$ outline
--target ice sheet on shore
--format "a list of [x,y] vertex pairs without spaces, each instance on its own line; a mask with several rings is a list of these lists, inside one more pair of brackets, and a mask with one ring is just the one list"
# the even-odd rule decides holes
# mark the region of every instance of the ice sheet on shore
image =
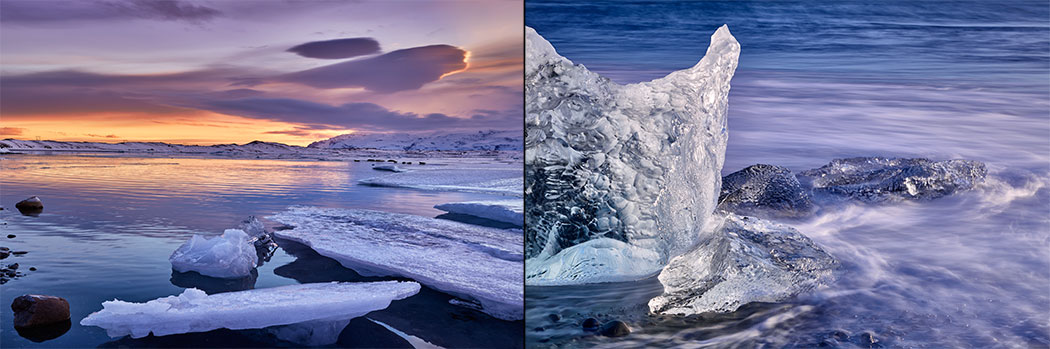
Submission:
[[227,229],[221,236],[210,238],[205,238],[199,235],[195,235],[176,250],[169,258],[173,268],[179,272],[185,272],[194,271],[207,276],[230,279],[249,277],[256,266],[258,261],[257,252],[247,233],[239,229]]
[[416,170],[360,180],[361,184],[377,186],[410,188],[428,190],[476,192],[518,197],[522,196],[523,180],[521,168],[447,168]]
[[80,325],[103,327],[111,337],[129,335],[133,338],[145,337],[151,333],[157,336],[193,332],[203,332],[221,328],[234,329],[255,329],[323,320],[338,320],[349,319],[388,307],[391,301],[403,299],[419,293],[420,285],[414,282],[384,281],[367,283],[321,283],[294,285],[208,295],[198,289],[187,289],[180,295],[161,298],[142,303],[134,303],[117,300],[103,302],[103,309],[92,314],[80,321]]
[[655,313],[689,315],[710,312],[730,312],[745,304],[753,302],[778,302],[812,289],[829,281],[839,264],[835,259],[812,241],[791,227],[753,218],[730,214],[722,225],[712,233],[707,234],[693,250],[672,260],[661,272],[658,277],[664,288],[664,293],[648,302],[650,310]]
[[[632,270],[633,275],[651,275],[674,256],[694,245],[716,205],[728,135],[726,116],[730,86],[741,47],[725,25],[713,33],[706,55],[692,68],[674,72],[658,80],[621,86],[559,55],[552,45],[531,28],[526,28],[526,157],[526,256],[531,259],[527,284],[562,282],[603,282],[623,279],[623,270]],[[586,243],[603,239],[621,241],[625,251],[610,253],[610,243]]]
[[446,212],[473,216],[492,220],[502,222],[514,224],[521,226],[524,221],[524,204],[522,200],[502,200],[498,201],[485,201],[455,202],[436,205],[435,208]]
[[481,304],[483,312],[504,320],[523,319],[522,252],[522,235],[520,230],[502,230],[425,217],[368,210],[323,208],[296,206],[268,218],[295,228],[273,232],[276,236],[306,244],[320,254],[335,259],[345,266],[364,274],[401,276],[410,278],[440,291]]

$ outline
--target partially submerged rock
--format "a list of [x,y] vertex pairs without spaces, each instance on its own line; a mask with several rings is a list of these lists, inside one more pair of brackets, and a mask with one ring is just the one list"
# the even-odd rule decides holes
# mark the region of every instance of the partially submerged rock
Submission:
[[855,157],[857,158],[837,159],[822,167],[799,173],[813,189],[814,193],[847,197],[867,202],[878,202],[890,199],[913,199],[917,200],[934,199],[972,188],[983,181],[987,173],[985,165],[979,161],[963,160],[932,161],[924,158],[910,158]]
[[42,212],[43,208],[42,202],[40,198],[36,196],[31,197],[26,199],[19,202],[15,205],[18,210],[24,215],[29,215],[33,216],[37,215]]
[[742,305],[753,302],[779,302],[824,284],[830,280],[839,263],[819,246],[791,227],[757,219],[733,215],[729,215],[717,230],[704,236],[694,250],[675,258],[663,269],[658,278],[664,287],[664,294],[649,301],[649,308],[653,313],[687,315],[709,312],[732,312]]
[[274,231],[277,237],[303,243],[322,255],[337,260],[343,265],[365,275],[394,275],[410,278],[435,289],[481,305],[481,311],[499,319],[518,320],[523,318],[523,290],[521,272],[523,268],[521,230],[505,230],[465,224],[446,220],[369,210],[324,208],[297,206],[267,218],[296,227],[294,229]]
[[625,322],[618,320],[614,320],[602,325],[598,332],[603,336],[612,337],[621,337],[629,335],[632,331],[630,327]]
[[245,232],[238,229],[227,229],[220,237],[206,238],[196,235],[177,249],[169,258],[174,270],[181,272],[194,271],[207,276],[232,279],[250,277],[256,266],[258,258],[256,249]]
[[[292,285],[270,288],[208,295],[198,289],[187,289],[180,295],[161,298],[142,303],[133,303],[116,300],[104,302],[102,310],[93,313],[80,321],[80,325],[103,327],[112,338],[129,335],[133,338],[140,338],[152,334],[158,336],[182,333],[201,332],[222,328],[235,330],[269,328],[273,326],[299,324],[322,320],[328,321],[347,320],[387,307],[392,301],[406,298],[418,293],[420,286],[414,282],[385,281],[365,283],[321,283]],[[297,330],[287,331],[275,329],[280,333],[290,332],[303,333]],[[338,335],[336,331],[335,336],[326,339],[333,343]]]
[[756,164],[723,177],[718,209],[744,215],[755,215],[777,217],[803,217],[811,214],[816,210],[807,191],[801,186],[795,175],[791,171],[783,167],[763,164]]
[[13,325],[17,328],[27,328],[52,324],[59,323],[70,320],[69,302],[60,297],[41,295],[23,295],[14,299],[10,307],[14,312]]

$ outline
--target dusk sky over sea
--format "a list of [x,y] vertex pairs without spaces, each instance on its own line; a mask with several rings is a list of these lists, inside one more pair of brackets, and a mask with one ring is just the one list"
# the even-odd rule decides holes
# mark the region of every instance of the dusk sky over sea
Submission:
[[0,101],[0,138],[45,139],[68,141],[157,141],[191,144],[241,143],[256,140],[273,141],[299,145],[353,131],[398,132],[487,129],[520,130],[523,61],[521,2],[363,2],[299,1],[4,1],[0,3]]

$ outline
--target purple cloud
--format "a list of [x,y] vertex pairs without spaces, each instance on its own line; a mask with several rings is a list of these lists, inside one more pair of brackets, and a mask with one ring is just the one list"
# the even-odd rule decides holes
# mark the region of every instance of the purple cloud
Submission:
[[184,21],[197,23],[211,20],[221,15],[219,10],[209,7],[180,0],[150,0],[146,1],[0,1],[0,21],[25,23],[38,22],[97,20],[148,19],[176,21]]
[[466,68],[465,58],[467,52],[459,48],[448,45],[431,45],[394,51],[377,57],[339,63],[285,75],[279,78],[280,80],[297,83],[317,88],[333,88],[362,87],[373,92],[393,92],[418,89],[427,83],[435,81],[445,74]]
[[295,46],[287,50],[305,57],[325,59],[339,59],[348,58],[378,53],[380,50],[379,42],[371,38],[347,38],[333,40],[309,42]]

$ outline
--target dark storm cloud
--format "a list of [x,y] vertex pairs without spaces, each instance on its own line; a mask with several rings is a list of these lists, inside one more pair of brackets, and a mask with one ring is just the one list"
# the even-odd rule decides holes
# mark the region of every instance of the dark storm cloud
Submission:
[[298,83],[317,88],[331,88],[362,87],[373,92],[394,92],[421,88],[424,84],[438,80],[442,75],[466,68],[466,51],[450,45],[432,45],[394,51],[380,56],[334,64],[304,71],[283,75],[280,80]]
[[348,58],[378,53],[380,50],[379,42],[371,38],[347,38],[331,40],[310,42],[295,46],[287,50],[305,57],[325,59],[339,59]]
[[203,107],[209,110],[225,114],[311,125],[315,129],[332,128],[349,128],[369,130],[423,130],[446,129],[487,126],[499,119],[484,115],[470,119],[458,118],[439,113],[421,114],[392,111],[372,103],[349,103],[336,106],[295,99],[281,98],[248,98],[235,100],[223,100],[206,102]]
[[123,1],[0,1],[0,21],[14,23],[97,20],[146,19],[192,22],[196,23],[208,21],[222,15],[219,10],[187,1],[177,0],[125,0]]

